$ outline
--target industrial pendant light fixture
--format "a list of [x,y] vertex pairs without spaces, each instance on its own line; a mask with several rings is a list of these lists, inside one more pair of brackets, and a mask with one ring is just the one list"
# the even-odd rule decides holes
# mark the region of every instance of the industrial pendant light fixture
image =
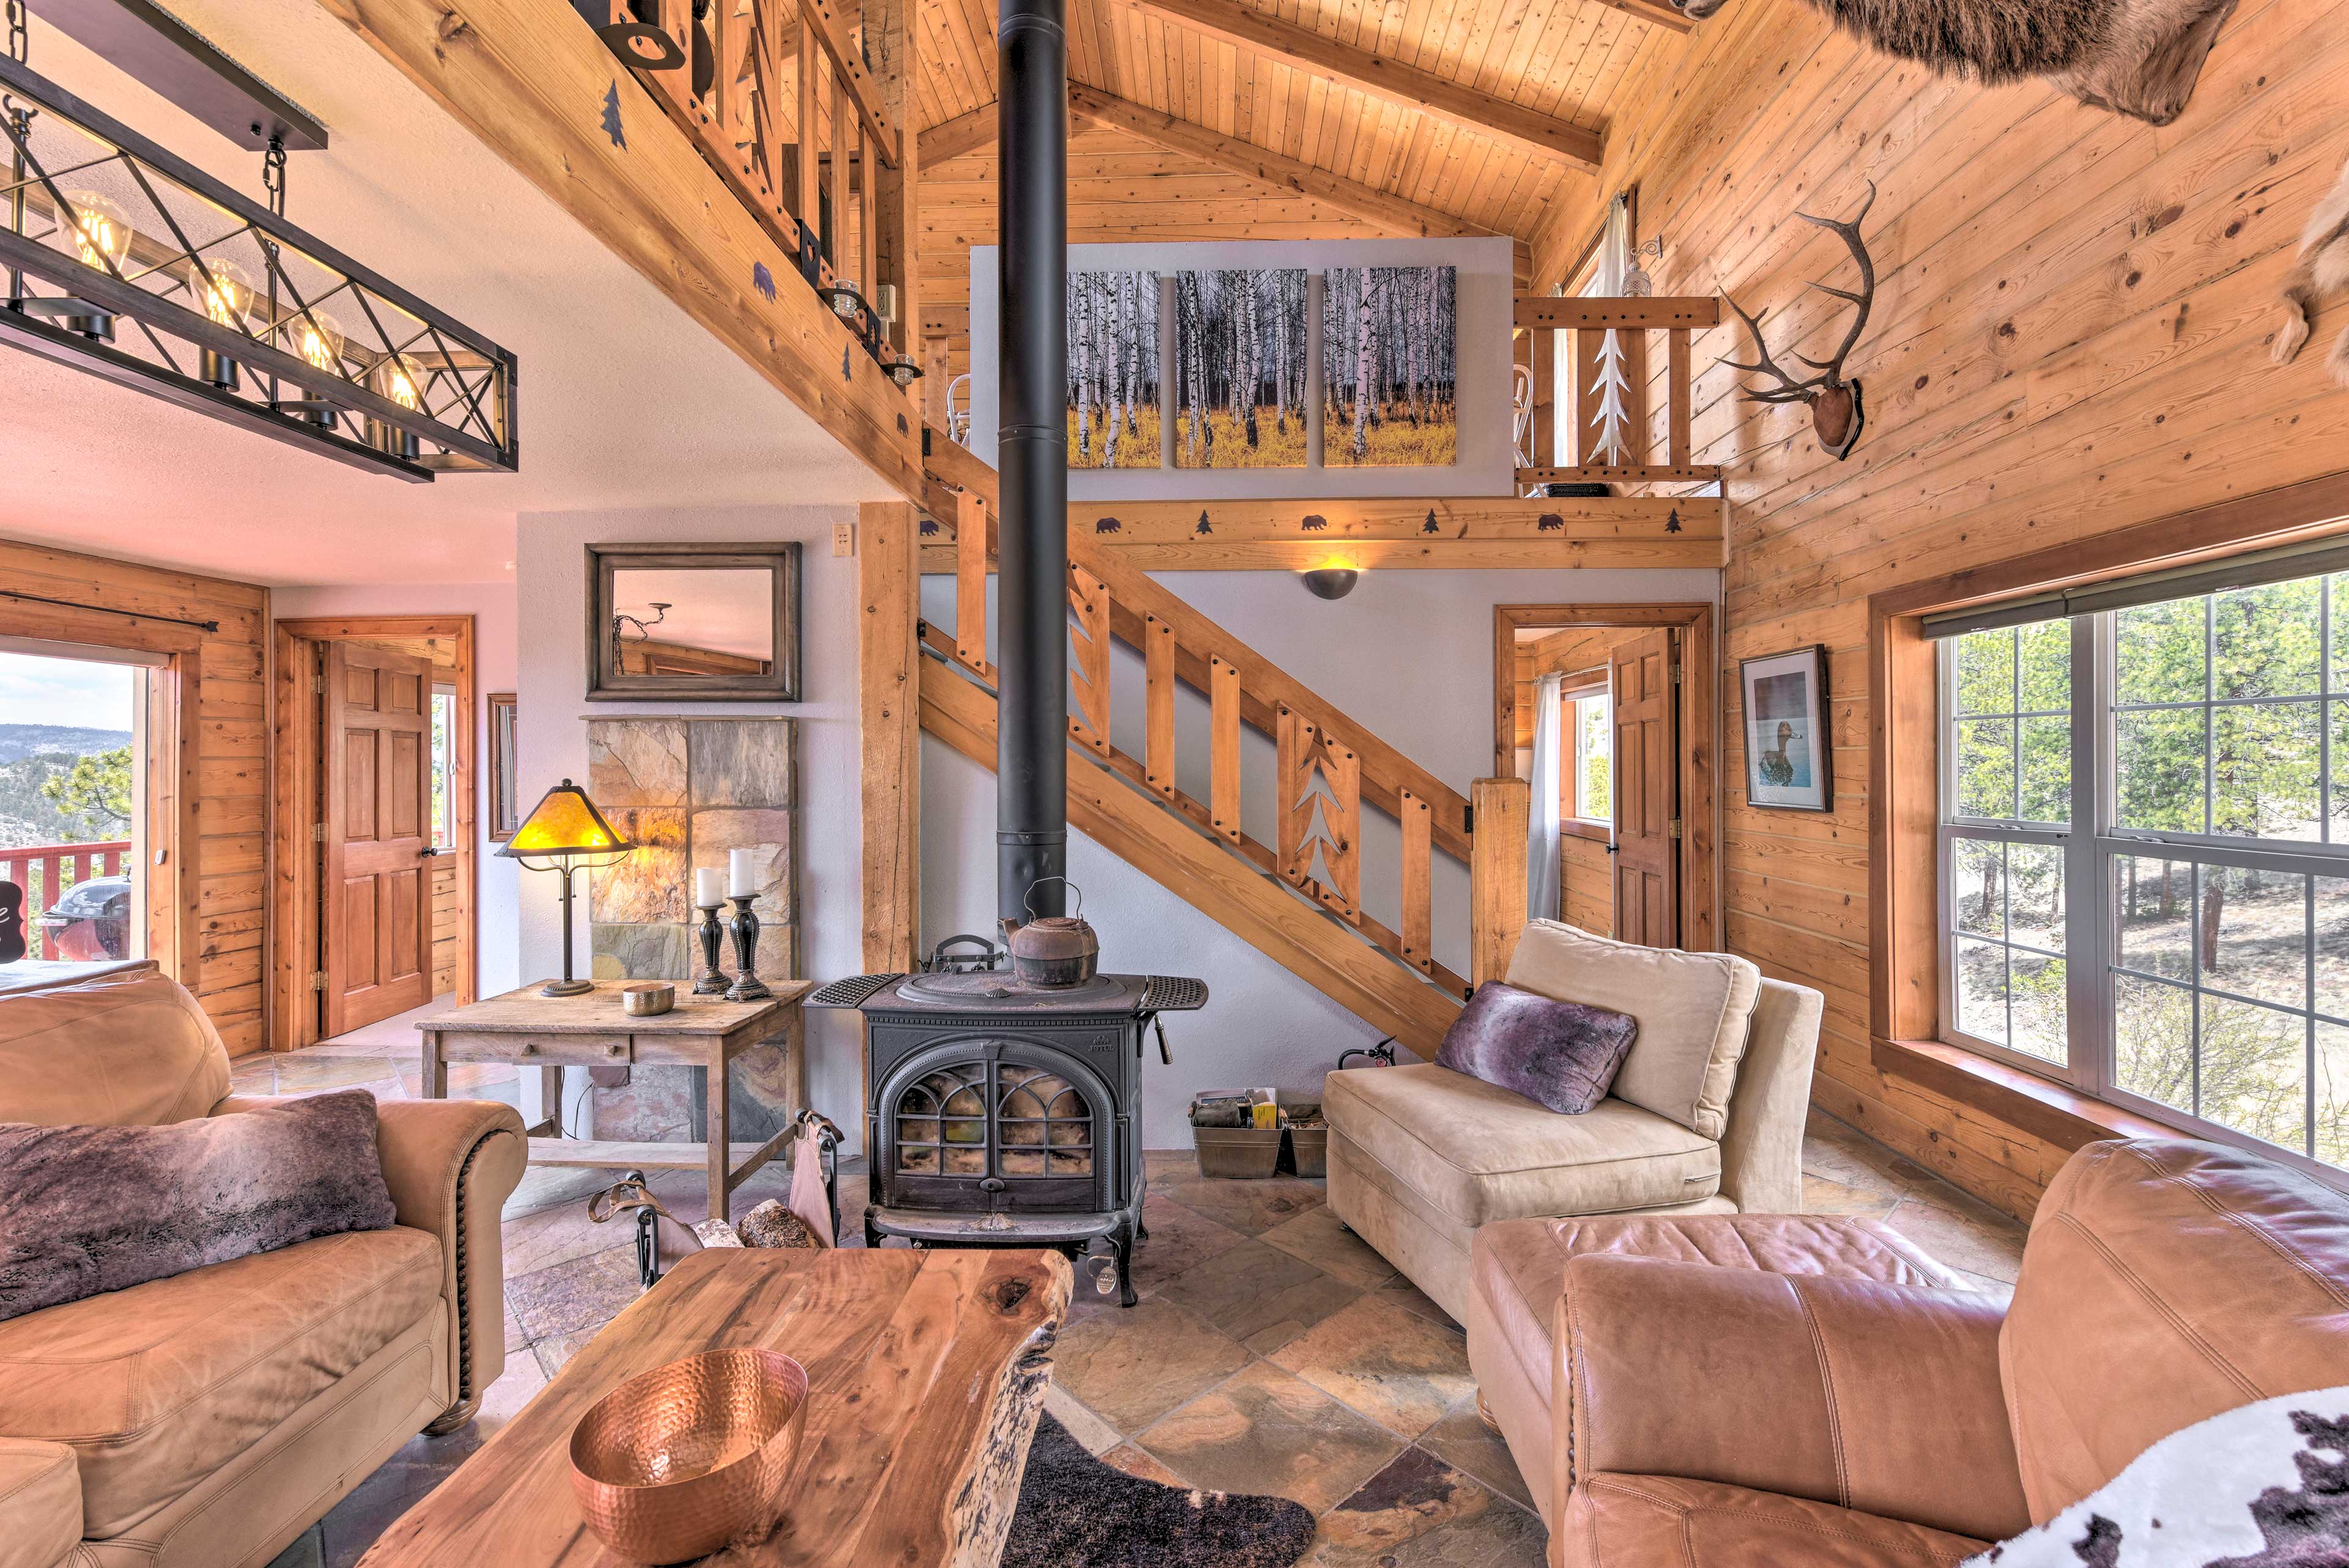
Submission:
[[344,463],[421,483],[450,472],[513,472],[518,466],[513,354],[289,223],[285,213],[286,145],[324,148],[324,130],[144,0],[56,0],[58,25],[233,140],[265,146],[264,207],[30,70],[26,0],[5,0],[9,36],[0,61],[0,135],[5,135],[6,182],[0,192],[1,342]]

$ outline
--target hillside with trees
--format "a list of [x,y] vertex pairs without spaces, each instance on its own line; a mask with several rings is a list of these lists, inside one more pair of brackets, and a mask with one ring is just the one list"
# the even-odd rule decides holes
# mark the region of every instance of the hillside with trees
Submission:
[[115,840],[127,836],[130,828],[132,776],[130,736],[127,732],[26,724],[0,724],[0,846],[18,847],[41,845]]

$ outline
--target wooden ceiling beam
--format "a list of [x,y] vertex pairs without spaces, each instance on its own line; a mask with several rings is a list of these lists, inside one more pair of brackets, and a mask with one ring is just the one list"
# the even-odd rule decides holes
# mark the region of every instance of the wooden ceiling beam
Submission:
[[1470,130],[1543,157],[1595,169],[1602,162],[1603,144],[1599,134],[1492,95],[1470,86],[1337,40],[1259,11],[1240,0],[1134,0],[1138,9],[1274,59],[1278,59],[1407,109],[1433,112]]
[[920,166],[926,170],[993,144],[999,130],[998,104],[990,102],[920,131],[917,137]]
[[1171,151],[1184,153],[1278,189],[1323,203],[1397,235],[1411,237],[1485,237],[1494,231],[1196,124],[1073,81],[1067,89],[1071,110],[1077,118],[1126,132]]

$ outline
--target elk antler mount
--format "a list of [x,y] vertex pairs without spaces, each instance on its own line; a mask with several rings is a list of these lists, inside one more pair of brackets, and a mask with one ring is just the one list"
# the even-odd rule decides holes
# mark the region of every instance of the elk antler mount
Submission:
[[1868,193],[1857,213],[1846,222],[1821,218],[1802,212],[1795,215],[1803,221],[1837,234],[1848,246],[1861,276],[1857,293],[1815,281],[1809,286],[1854,306],[1855,316],[1842,342],[1831,358],[1823,362],[1795,352],[1793,356],[1817,374],[1798,379],[1776,362],[1766,345],[1761,318],[1749,314],[1732,298],[1728,302],[1754,337],[1758,363],[1749,364],[1725,359],[1720,362],[1740,371],[1771,376],[1778,385],[1758,390],[1749,388],[1744,394],[1749,401],[1764,404],[1803,403],[1808,407],[1821,448],[1840,461],[1847,458],[1865,427],[1861,381],[1844,378],[1845,364],[1864,333],[1871,313],[1877,280],[1873,263],[1858,228],[1877,198],[1877,185],[1869,180]]

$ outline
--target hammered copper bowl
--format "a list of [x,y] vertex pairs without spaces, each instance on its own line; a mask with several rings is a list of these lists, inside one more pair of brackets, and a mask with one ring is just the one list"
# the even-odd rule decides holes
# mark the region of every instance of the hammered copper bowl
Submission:
[[796,1360],[765,1349],[732,1349],[698,1354],[639,1375],[616,1386],[592,1407],[574,1429],[570,1450],[574,1491],[588,1528],[614,1552],[639,1563],[667,1564],[690,1561],[733,1544],[757,1542],[770,1533],[784,1511],[784,1484],[802,1440],[808,1388],[807,1374]]

